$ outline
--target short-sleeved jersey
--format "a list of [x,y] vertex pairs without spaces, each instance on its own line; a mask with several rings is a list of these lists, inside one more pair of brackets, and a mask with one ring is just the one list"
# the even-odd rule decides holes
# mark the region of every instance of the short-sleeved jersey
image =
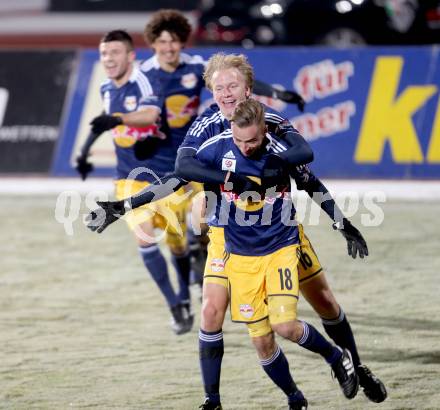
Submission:
[[204,86],[203,74],[205,62],[200,56],[191,56],[181,52],[180,63],[174,72],[163,71],[155,55],[141,64],[140,68],[148,78],[155,92],[159,97],[162,104],[160,131],[166,135],[166,139],[157,141],[154,151],[150,156],[143,161],[143,165],[151,169],[160,177],[174,170],[176,156],[178,148],[182,142],[190,126],[197,116],[200,103],[200,96]]
[[[217,226],[224,226],[226,250],[231,253],[248,256],[258,256],[270,254],[283,247],[298,243],[299,237],[297,226],[294,219],[295,213],[290,191],[290,184],[288,180],[285,184],[277,187],[277,194],[260,200],[256,198],[251,202],[241,200],[235,192],[226,190],[224,184],[220,185],[217,195],[217,203],[215,209],[215,215],[211,215],[210,222]],[[267,157],[268,153],[278,153],[285,150],[286,146],[272,134],[266,133],[265,146],[257,157],[249,158],[244,156],[233,142],[232,133],[230,129],[204,142],[197,151],[197,158],[208,166],[220,170],[225,170],[255,178],[259,178]]]
[[[187,134],[180,148],[189,148],[197,151],[206,140],[221,133],[230,128],[230,122],[222,114],[217,104],[212,104],[194,121]],[[299,133],[288,120],[283,117],[276,111],[265,105],[265,121],[269,131],[282,138],[286,133]]]
[[[118,88],[109,78],[102,83],[100,90],[104,106],[104,110],[106,114],[130,113],[146,107],[152,106],[160,110],[162,105],[159,97],[155,95],[151,84],[147,77],[135,66],[127,83]],[[134,152],[134,147],[135,143],[148,137],[152,132],[151,127],[147,127],[141,128],[124,125],[120,125],[111,130],[117,158],[116,175],[117,179],[126,179],[130,172],[135,168],[144,166],[143,162],[136,159]],[[141,174],[139,179],[143,179]]]

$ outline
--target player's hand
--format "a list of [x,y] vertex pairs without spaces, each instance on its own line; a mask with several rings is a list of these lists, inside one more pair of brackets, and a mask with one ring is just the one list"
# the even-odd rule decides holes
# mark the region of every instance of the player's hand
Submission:
[[82,155],[81,155],[76,158],[76,165],[75,167],[78,172],[81,176],[82,180],[86,179],[88,174],[93,171],[94,167],[91,163],[87,161],[87,157]]
[[304,112],[305,102],[301,95],[295,92],[296,91],[280,90],[276,90],[275,93],[275,97],[287,103],[294,104],[296,104],[298,108],[301,112]]
[[87,222],[87,226],[91,231],[95,231],[98,233],[102,233],[106,228],[108,226],[122,217],[126,212],[124,205],[124,200],[118,201],[97,201],[98,208],[92,211],[86,216],[85,221]]
[[333,228],[340,231],[346,240],[347,244],[348,254],[355,259],[358,253],[360,258],[364,258],[364,256],[368,256],[368,249],[367,244],[365,240],[362,235],[357,228],[352,225],[350,221],[345,218],[343,220],[343,226],[339,227],[337,223],[333,223]]
[[150,158],[154,156],[158,149],[160,142],[160,138],[151,137],[147,138],[136,142],[133,147],[134,153],[137,160],[142,161]]
[[288,178],[288,171],[286,165],[281,157],[275,154],[268,154],[267,158],[263,167],[262,174],[262,185],[267,188],[275,187],[280,184],[285,183]]
[[256,192],[261,195],[262,191],[262,186],[248,177],[234,173],[231,173],[228,179],[228,183],[232,183],[232,191],[236,194],[240,196],[246,192]]
[[115,116],[103,114],[94,118],[90,123],[92,132],[99,135],[100,134],[117,126],[122,124],[122,118],[118,116]]

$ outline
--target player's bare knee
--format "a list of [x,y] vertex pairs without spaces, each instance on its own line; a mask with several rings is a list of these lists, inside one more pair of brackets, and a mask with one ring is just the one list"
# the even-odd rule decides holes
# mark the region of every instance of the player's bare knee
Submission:
[[273,332],[272,332],[264,336],[256,337],[252,337],[252,341],[256,349],[259,358],[264,360],[272,357],[276,349],[276,345],[274,336]]
[[225,316],[225,310],[208,299],[203,301],[201,312],[201,326],[203,330],[210,331],[215,331],[221,328],[223,324],[224,314]]
[[301,322],[297,320],[277,324],[272,326],[273,330],[280,336],[286,339],[296,343],[302,337],[303,333],[303,326]]

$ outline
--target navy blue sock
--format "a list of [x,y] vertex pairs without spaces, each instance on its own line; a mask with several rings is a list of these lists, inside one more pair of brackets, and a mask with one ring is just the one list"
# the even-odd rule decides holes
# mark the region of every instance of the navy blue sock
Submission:
[[326,332],[335,343],[337,345],[343,348],[346,348],[350,351],[355,368],[360,365],[360,360],[356,345],[355,339],[350,325],[342,308],[340,308],[340,312],[337,318],[333,319],[327,319],[321,318],[324,328]]
[[152,245],[152,246],[141,248],[139,250],[145,266],[148,270],[164,296],[170,308],[171,307],[175,306],[180,302],[176,295],[170,281],[166,262],[157,245]]
[[302,336],[297,344],[313,352],[318,353],[325,358],[326,361],[331,365],[337,361],[341,357],[342,353],[340,349],[333,345],[329,342],[311,325],[301,320],[304,329]]
[[221,329],[215,332],[207,332],[201,329],[199,330],[199,357],[205,393],[205,395],[212,404],[220,404],[220,395],[219,391],[221,367],[222,359],[224,351],[223,334]]
[[190,298],[189,288],[190,280],[190,272],[191,268],[190,261],[190,256],[189,252],[181,256],[177,256],[173,255],[172,259],[177,272],[178,281],[179,285],[179,291],[178,296],[181,301],[189,300]]
[[291,375],[288,362],[284,354],[278,345],[275,352],[270,358],[266,359],[260,360],[260,363],[266,373],[271,379],[288,397],[297,391],[298,389]]

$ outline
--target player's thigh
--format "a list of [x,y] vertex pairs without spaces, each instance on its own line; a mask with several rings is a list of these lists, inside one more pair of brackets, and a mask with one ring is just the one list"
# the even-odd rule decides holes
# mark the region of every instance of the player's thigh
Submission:
[[205,265],[204,276],[203,282],[217,284],[222,286],[228,291],[228,271],[230,264],[228,261],[229,255],[225,252],[224,229],[222,228],[214,227],[210,227],[208,234],[209,242],[207,249],[207,257]]
[[288,322],[296,319],[297,315],[297,307],[299,288],[298,272],[299,250],[299,245],[291,245],[280,249],[272,254],[265,267],[266,273],[266,289],[269,319],[271,324],[276,324]]
[[266,296],[265,269],[264,271],[265,261],[268,256],[246,256],[231,254],[227,264],[229,265],[228,272],[231,318],[233,322],[250,323],[254,323],[265,319],[268,315],[267,311]]
[[332,319],[338,316],[340,308],[333,293],[330,288],[324,273],[323,271],[319,275],[314,276],[308,280],[300,283],[300,289],[303,296],[313,308],[320,317],[327,319]]
[[320,263],[317,255],[308,237],[304,232],[303,226],[300,224],[298,225],[300,244],[300,250],[298,268],[300,286],[315,277],[320,275],[322,271],[322,267]]

